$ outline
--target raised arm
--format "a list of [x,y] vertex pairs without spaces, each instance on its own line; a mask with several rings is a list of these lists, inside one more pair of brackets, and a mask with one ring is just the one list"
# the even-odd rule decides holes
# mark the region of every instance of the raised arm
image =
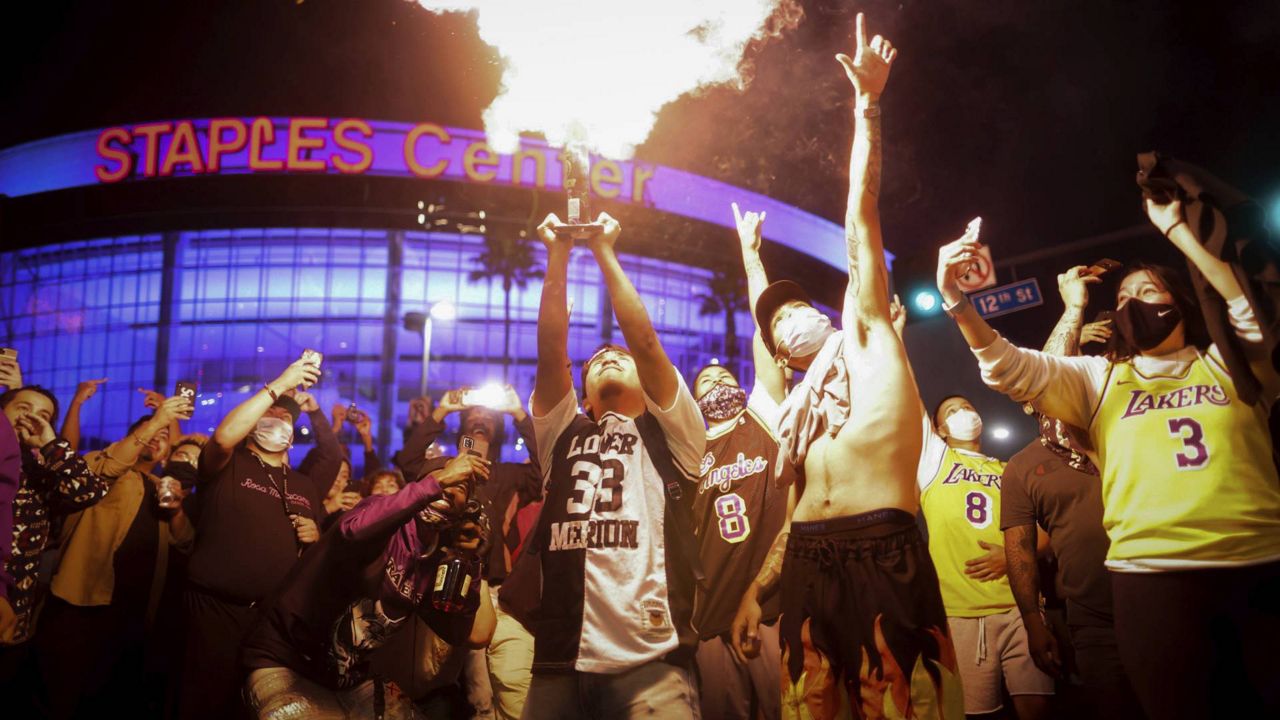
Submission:
[[1089,274],[1086,266],[1076,266],[1063,273],[1059,274],[1057,280],[1060,294],[1064,303],[1064,311],[1045,344],[1042,352],[1065,357],[1077,355],[1079,351],[1084,312],[1088,299],[1088,285],[1100,283],[1102,278]]
[[591,240],[590,247],[601,269],[619,326],[635,362],[641,385],[646,396],[662,408],[669,408],[675,400],[679,385],[674,368],[663,348],[641,298],[619,263],[615,250],[616,242],[621,232],[619,223],[606,213],[601,213],[596,221],[603,226],[603,230]]
[[768,277],[759,253],[762,240],[762,228],[766,213],[747,212],[743,214],[735,201],[732,205],[740,243],[743,261],[748,287],[749,308],[753,318],[754,333],[752,342],[753,358],[756,380],[775,402],[781,403],[786,393],[784,369],[778,366],[764,344],[759,326],[754,320],[758,299],[768,284]]
[[569,318],[567,288],[568,265],[572,248],[572,242],[558,238],[553,228],[563,224],[555,214],[549,214],[537,229],[537,233],[547,250],[548,258],[541,297],[537,329],[537,345],[538,353],[531,407],[535,415],[541,416],[551,411],[573,388],[568,350]]
[[449,461],[444,467],[421,480],[409,483],[399,492],[389,495],[372,495],[364,499],[354,508],[345,513],[339,523],[339,532],[346,541],[364,541],[383,535],[389,535],[429,504],[441,497],[443,488],[467,482],[475,475],[481,483],[489,478],[490,462],[473,455],[459,455]]
[[879,98],[885,87],[896,51],[888,41],[877,35],[868,43],[864,14],[858,13],[856,21],[855,53],[853,58],[843,54],[837,55],[857,93],[856,112],[858,116],[850,160],[850,187],[845,226],[850,279],[848,289],[856,316],[845,321],[855,320],[863,327],[876,319],[888,322],[889,302],[878,203],[881,180],[882,151]]
[[83,404],[95,394],[99,385],[106,382],[107,378],[85,380],[78,384],[76,392],[64,418],[60,435],[70,444],[71,448],[78,451],[81,438],[80,415]]
[[313,384],[319,379],[320,371],[316,366],[300,359],[293,363],[278,377],[265,385],[252,396],[233,409],[222,419],[203,451],[200,467],[202,477],[210,477],[228,463],[236,447],[252,432],[258,421],[279,395],[304,383]]

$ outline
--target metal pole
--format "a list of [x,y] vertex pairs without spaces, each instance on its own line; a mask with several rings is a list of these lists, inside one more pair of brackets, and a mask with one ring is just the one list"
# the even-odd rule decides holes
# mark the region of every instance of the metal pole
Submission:
[[423,349],[421,373],[420,386],[420,397],[426,397],[428,393],[428,374],[431,344],[432,340],[432,328],[433,322],[429,307],[425,315],[423,329]]

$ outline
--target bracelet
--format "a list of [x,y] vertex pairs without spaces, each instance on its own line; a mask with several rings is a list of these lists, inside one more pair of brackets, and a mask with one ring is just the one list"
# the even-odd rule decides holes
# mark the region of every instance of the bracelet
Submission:
[[263,389],[269,394],[273,401],[273,402],[278,401],[279,397],[275,391],[270,388],[269,384],[264,384]]
[[950,305],[943,304],[943,312],[949,317],[954,319],[968,308],[972,306],[967,296],[962,294],[961,299]]
[[1168,239],[1171,231],[1180,225],[1187,224],[1185,219],[1180,219],[1163,232],[1164,236]]
[[864,106],[855,106],[855,113],[862,118],[870,118],[879,117],[881,114],[881,108],[878,102],[874,102]]

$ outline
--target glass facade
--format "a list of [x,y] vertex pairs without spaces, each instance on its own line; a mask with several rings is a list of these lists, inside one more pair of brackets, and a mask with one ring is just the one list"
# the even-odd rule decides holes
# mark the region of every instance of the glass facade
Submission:
[[[82,448],[94,449],[122,437],[131,421],[145,413],[139,387],[171,394],[175,381],[195,381],[199,388],[196,413],[185,430],[210,433],[224,413],[311,347],[324,353],[324,378],[313,391],[327,413],[335,403],[356,403],[372,416],[380,455],[398,449],[411,398],[418,395],[423,353],[422,333],[404,328],[404,313],[425,311],[433,301],[452,300],[457,319],[433,322],[428,384],[433,397],[452,387],[504,381],[512,383],[524,400],[532,390],[540,280],[511,291],[508,353],[504,352],[504,294],[501,280],[471,279],[484,245],[480,235],[354,229],[274,228],[187,232],[108,238],[0,253],[0,344],[18,349],[26,381],[51,388],[66,407],[81,379],[109,378],[82,411]],[[674,363],[687,377],[712,359],[727,360],[724,313],[701,313],[712,275],[709,270],[627,254],[621,261],[642,297]],[[573,304],[569,351],[577,367],[602,341],[622,342],[590,252],[580,248],[570,263],[570,294]],[[750,315],[742,310],[736,314],[738,374],[744,386],[751,382]],[[522,460],[525,452],[511,441],[503,449],[507,460]],[[298,434],[295,463],[310,445],[309,435]],[[360,456],[353,431],[345,430],[344,438]],[[546,259],[539,245],[534,253],[540,267]]]

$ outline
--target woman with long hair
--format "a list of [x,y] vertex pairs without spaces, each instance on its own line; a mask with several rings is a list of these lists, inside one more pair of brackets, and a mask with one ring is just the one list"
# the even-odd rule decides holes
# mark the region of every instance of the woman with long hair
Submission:
[[1203,249],[1183,218],[1181,204],[1146,201],[1149,219],[1203,274],[1228,303],[1232,327],[1250,351],[1251,369],[1264,385],[1263,399],[1251,405],[1241,401],[1216,345],[1201,349],[1188,340],[1194,329],[1195,305],[1170,270],[1143,265],[1125,274],[1117,292],[1114,325],[1118,342],[1108,357],[1058,357],[1014,346],[995,332],[966,300],[956,281],[982,247],[971,233],[941,248],[937,282],[946,306],[978,359],[984,382],[1018,402],[1030,402],[1037,411],[1082,429],[1101,472],[1105,527],[1111,542],[1106,562],[1112,578],[1116,633],[1121,656],[1147,714],[1154,719],[1216,717],[1228,708],[1251,718],[1280,716],[1280,589],[1280,488],[1266,419],[1280,380],[1261,347],[1261,331],[1231,267]]

